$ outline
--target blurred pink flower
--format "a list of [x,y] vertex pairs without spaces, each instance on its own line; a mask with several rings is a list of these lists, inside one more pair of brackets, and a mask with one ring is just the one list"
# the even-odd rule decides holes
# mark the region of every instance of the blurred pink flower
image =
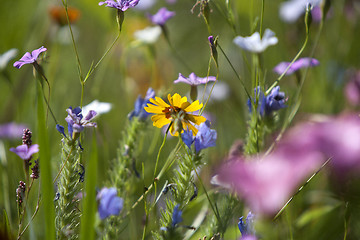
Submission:
[[217,178],[218,183],[229,186],[238,193],[255,213],[271,215],[277,212],[286,202],[296,190],[312,173],[316,172],[327,159],[331,158],[329,164],[330,168],[340,180],[344,179],[354,172],[358,173],[360,169],[360,117],[354,114],[337,117],[323,117],[314,121],[301,124],[288,132],[285,137],[271,154],[263,156],[258,159],[251,157],[247,159],[238,156],[234,157],[224,164],[218,173]]

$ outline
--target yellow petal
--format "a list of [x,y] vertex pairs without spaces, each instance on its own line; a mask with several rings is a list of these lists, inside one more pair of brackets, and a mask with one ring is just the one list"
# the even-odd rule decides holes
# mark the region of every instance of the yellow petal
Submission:
[[192,131],[192,132],[195,137],[196,133],[197,135],[198,129],[194,128],[196,127],[194,126],[190,123],[186,123],[187,128]]
[[164,107],[157,106],[150,104],[148,104],[145,108],[144,106],[145,111],[149,112],[150,113],[163,113]]
[[200,125],[201,123],[206,121],[206,118],[202,116],[195,115],[189,114],[187,114],[187,120],[191,121],[192,122],[197,125]]
[[167,124],[171,123],[171,120],[166,118],[165,115],[155,115],[151,117],[151,119],[153,122],[153,126],[160,128]]
[[198,100],[197,99],[196,101],[191,104],[191,105],[184,109],[186,112],[193,112],[198,110],[202,108],[203,104],[201,103],[200,105]]
[[160,98],[159,97],[155,97],[155,99],[151,98],[150,101],[150,102],[154,104],[165,108],[165,107],[169,107],[169,105]]

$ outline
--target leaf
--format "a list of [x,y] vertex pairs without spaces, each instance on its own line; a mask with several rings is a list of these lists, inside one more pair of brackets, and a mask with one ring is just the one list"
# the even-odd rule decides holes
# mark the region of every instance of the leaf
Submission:
[[332,211],[340,205],[338,204],[334,205],[329,205],[318,208],[312,209],[305,212],[299,217],[296,223],[296,226],[299,228],[303,227],[313,221]]

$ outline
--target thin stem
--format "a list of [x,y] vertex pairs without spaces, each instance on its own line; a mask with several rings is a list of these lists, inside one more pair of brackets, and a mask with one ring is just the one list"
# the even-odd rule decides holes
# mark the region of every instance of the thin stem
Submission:
[[264,14],[265,4],[265,0],[262,0],[262,5],[261,14],[260,25],[260,29],[259,34],[260,32],[260,38],[262,38],[263,22]]
[[294,198],[295,196],[299,194],[308,183],[322,170],[332,158],[328,158],[316,172],[301,186],[298,190],[285,204],[276,215],[273,219],[274,222],[281,214]]
[[250,97],[250,95],[246,88],[244,83],[240,76],[235,69],[233,65],[229,59],[219,43],[218,41],[218,46],[222,53],[232,69],[235,74],[240,81],[240,82],[242,85],[246,94],[248,97],[249,99]]
[[30,191],[33,184],[34,179],[32,179],[32,180],[28,188],[27,188],[25,200],[25,204],[23,212],[21,213],[21,217],[19,225],[18,234],[18,238],[20,238],[21,234],[21,228],[23,224],[25,213],[26,215],[27,203],[28,205],[29,195]]
[[69,18],[68,11],[67,0],[62,0],[63,6],[64,6],[67,19],[67,21],[69,29],[71,35],[72,43],[74,50],[76,58],[78,70],[78,74],[81,85],[83,83],[82,70],[82,69],[79,56],[76,45],[75,40],[72,29]]

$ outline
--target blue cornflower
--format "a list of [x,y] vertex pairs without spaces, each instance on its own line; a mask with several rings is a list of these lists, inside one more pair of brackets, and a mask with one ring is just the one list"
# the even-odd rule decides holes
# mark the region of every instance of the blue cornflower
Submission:
[[[269,95],[265,96],[263,92],[260,89],[260,87],[258,87],[254,90],[258,100],[258,103],[257,112],[262,116],[266,115],[267,116],[271,114],[273,112],[286,107],[285,102],[288,100],[285,98],[285,94],[284,92],[280,92],[280,87],[278,86],[274,88],[273,88]],[[249,108],[249,111],[252,112],[252,102],[256,105],[256,98],[251,101],[249,98],[247,104]]]
[[243,222],[243,217],[241,217],[239,218],[238,227],[241,233],[242,237],[243,238],[250,235],[255,236],[254,223],[254,221],[255,215],[250,212],[249,212],[246,219],[246,223]]
[[104,188],[98,193],[97,198],[98,201],[99,199],[99,204],[98,209],[99,215],[102,220],[106,218],[111,215],[118,215],[122,209],[123,207],[123,199],[117,196],[117,192],[116,188]]
[[139,95],[135,102],[134,110],[128,114],[129,121],[130,120],[134,117],[138,117],[140,121],[141,120],[144,121],[150,113],[146,112],[144,108],[147,104],[151,104],[150,103],[149,99],[155,97],[155,91],[151,88],[150,87],[147,91],[145,98],[142,98],[141,95]]
[[217,145],[216,144],[217,134],[216,130],[212,129],[210,129],[210,122],[208,121],[205,122],[200,124],[198,133],[197,134],[195,138],[195,148],[196,152],[198,152],[202,149],[203,149]]
[[198,133],[197,133],[195,137],[192,136],[192,131],[187,130],[183,132],[181,136],[184,143],[191,149],[191,145],[195,142],[195,148],[196,152],[198,152],[203,149],[217,145],[216,144],[217,134],[216,130],[212,129],[210,129],[210,123],[211,122],[207,121],[205,122],[200,124]]
[[174,227],[179,223],[183,221],[182,216],[182,211],[178,208],[180,208],[180,205],[178,204],[174,207],[172,217],[172,227]]

